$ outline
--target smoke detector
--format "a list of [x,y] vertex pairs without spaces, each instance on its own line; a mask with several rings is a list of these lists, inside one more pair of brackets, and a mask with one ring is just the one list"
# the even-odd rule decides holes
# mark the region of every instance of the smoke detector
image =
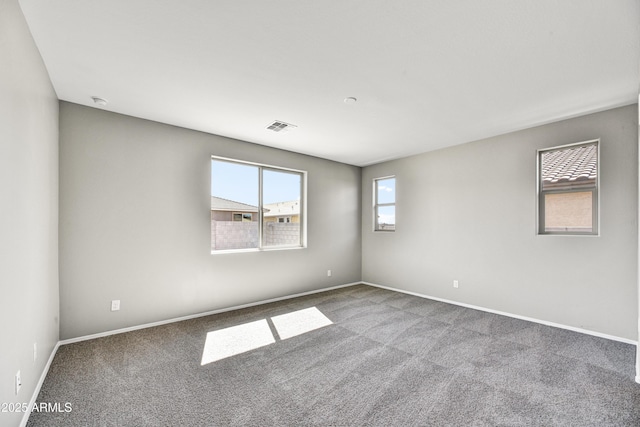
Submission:
[[295,129],[297,126],[281,121],[277,120],[275,120],[266,127],[267,130],[270,130],[276,132],[286,132]]

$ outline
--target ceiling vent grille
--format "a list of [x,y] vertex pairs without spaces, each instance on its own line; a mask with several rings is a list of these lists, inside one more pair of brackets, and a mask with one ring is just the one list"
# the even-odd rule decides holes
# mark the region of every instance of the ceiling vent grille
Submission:
[[271,130],[275,132],[286,132],[296,128],[297,126],[291,124],[276,120],[268,125],[265,129]]

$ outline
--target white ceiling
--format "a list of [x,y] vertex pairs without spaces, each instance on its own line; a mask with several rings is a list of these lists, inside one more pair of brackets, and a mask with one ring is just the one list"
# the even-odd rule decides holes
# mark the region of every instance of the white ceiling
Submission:
[[[583,114],[637,102],[640,78],[640,0],[288,0],[19,0],[59,99],[93,107],[92,95],[109,99],[107,110],[361,166],[475,140]],[[275,133],[264,128],[276,119],[299,126],[288,133]],[[344,104],[345,97],[357,97],[356,104]]]

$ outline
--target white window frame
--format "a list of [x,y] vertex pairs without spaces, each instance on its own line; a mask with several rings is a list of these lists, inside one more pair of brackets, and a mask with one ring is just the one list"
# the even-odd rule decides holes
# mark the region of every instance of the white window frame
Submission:
[[[258,247],[245,249],[232,249],[212,250],[211,254],[237,253],[240,252],[255,252],[285,250],[298,249],[302,249],[307,247],[307,202],[307,171],[294,169],[271,165],[211,155],[211,160],[233,163],[257,167],[258,169],[258,196],[259,200],[258,207]],[[299,220],[301,229],[300,234],[300,241],[298,245],[284,246],[263,246],[264,213],[263,210],[263,171],[266,170],[297,174],[301,175],[300,194],[300,209]],[[211,178],[211,169],[209,175]]]
[[[591,140],[542,149],[537,150],[537,176],[536,183],[537,187],[536,220],[536,234],[542,236],[600,236],[600,165],[601,161],[600,156],[600,139]],[[542,190],[542,155],[547,152],[558,151],[568,149],[574,147],[587,146],[590,145],[596,145],[596,181],[594,187],[558,190]],[[592,232],[574,231],[546,231],[544,222],[545,218],[545,195],[550,194],[573,193],[580,192],[592,192]]]
[[[394,181],[397,185],[397,180],[395,175],[391,175],[389,176],[381,177],[373,179],[373,232],[395,232],[397,225],[397,210],[396,206],[397,200],[397,187],[394,191],[394,203],[378,203],[378,182],[383,180],[394,179]],[[383,229],[379,228],[378,219],[378,209],[381,207],[386,207],[388,206],[393,206],[396,217],[396,224],[394,224],[394,229]]]

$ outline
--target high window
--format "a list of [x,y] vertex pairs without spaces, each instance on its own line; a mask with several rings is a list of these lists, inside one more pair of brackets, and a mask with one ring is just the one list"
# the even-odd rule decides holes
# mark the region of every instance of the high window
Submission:
[[224,251],[253,250],[300,247],[304,246],[304,206],[305,172],[227,159],[212,157],[211,166],[211,249],[212,253]]
[[396,225],[396,210],[395,208],[396,180],[394,176],[374,179],[374,231],[395,231]]
[[579,234],[594,235],[598,234],[598,163],[599,141],[595,140],[584,143],[575,144],[538,151],[538,234],[557,234],[574,235]]

